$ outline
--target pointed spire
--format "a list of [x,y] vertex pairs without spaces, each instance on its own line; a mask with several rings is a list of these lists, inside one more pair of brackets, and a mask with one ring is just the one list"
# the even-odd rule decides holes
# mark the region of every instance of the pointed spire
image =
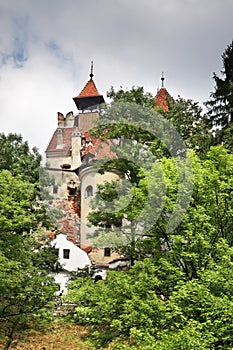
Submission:
[[93,61],[91,61],[91,71],[89,77],[90,75],[91,81],[93,77],[94,77],[93,70]]
[[80,93],[77,97],[87,97],[100,96],[99,92],[98,91],[94,82],[94,79],[93,81],[91,77],[84,87]]
[[164,76],[164,72],[162,72],[161,80],[162,82],[162,86],[157,92],[157,93],[155,97],[155,109],[161,109],[165,112],[168,112],[171,106],[172,104],[173,106],[174,101],[173,99],[164,86],[164,80],[165,80]]
[[164,88],[164,80],[165,80],[164,76],[164,72],[162,72],[162,77],[161,78],[162,84],[162,88]]
[[93,79],[94,74],[93,73],[93,61],[91,61],[91,70],[89,75],[90,77],[89,81],[86,84],[78,96],[74,97],[73,99],[76,105],[79,110],[83,110],[88,108],[94,106],[101,104],[105,102],[103,96],[99,94]]

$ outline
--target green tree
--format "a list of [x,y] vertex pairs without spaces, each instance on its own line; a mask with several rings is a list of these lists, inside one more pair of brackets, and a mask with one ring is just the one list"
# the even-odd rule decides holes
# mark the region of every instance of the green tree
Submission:
[[6,258],[1,252],[0,258],[1,268],[1,280],[0,285],[1,289],[0,308],[0,313],[1,331],[6,337],[5,350],[9,348],[14,337],[15,331],[22,331],[26,327],[30,327],[34,323],[39,321],[40,315],[43,317],[48,314],[48,306],[52,299],[56,288],[52,278],[48,276],[48,271],[37,268],[30,260],[32,254],[27,247],[21,245],[21,259],[24,252],[25,262]]
[[[52,278],[48,276],[51,266],[55,266],[58,257],[54,253],[45,252],[45,248],[40,247],[37,241],[33,236],[33,231],[35,234],[40,225],[36,211],[40,209],[35,201],[35,186],[18,175],[14,176],[7,170],[0,171],[0,184],[1,188],[0,201],[0,222],[1,228],[0,237],[1,259],[1,285],[0,316],[2,328],[8,338],[6,345],[6,350],[10,345],[15,331],[21,329],[37,315],[48,303],[52,297],[56,287],[53,282]],[[41,255],[48,257],[42,263],[41,259]]]
[[145,92],[143,87],[137,87],[133,86],[130,90],[124,90],[122,87],[117,91],[116,92],[112,86],[108,92],[107,91],[107,96],[115,102],[127,102],[134,103],[138,104],[143,107],[154,108],[155,104],[155,102],[154,98],[151,93]]
[[158,278],[154,275],[156,268],[150,260],[149,260],[140,267],[136,265],[129,272],[109,272],[106,282],[98,282],[94,284],[90,277],[86,280],[81,278],[73,282],[69,289],[68,299],[79,304],[75,310],[74,319],[79,323],[91,327],[94,339],[96,339],[99,347],[106,346],[107,342],[117,337],[121,338],[129,335],[131,328],[144,329],[145,332],[156,334],[164,325],[165,305],[157,296],[155,292],[158,288]]
[[[102,233],[99,228],[109,228],[113,225],[118,227],[114,231],[121,231],[128,242],[129,253],[133,263],[140,245],[139,243],[137,248],[138,232],[141,239],[142,223],[144,231],[146,231],[145,222],[140,216],[146,204],[150,212],[149,206],[154,208],[151,217],[144,213],[150,223],[152,216],[157,217],[160,213],[163,201],[165,182],[161,180],[163,176],[161,167],[153,167],[154,162],[157,165],[157,160],[162,158],[164,153],[171,155],[177,158],[186,153],[185,146],[176,130],[171,123],[157,112],[156,110],[145,108],[135,103],[123,102],[113,102],[102,114],[97,126],[93,131],[93,135],[98,135],[104,141],[108,142],[116,156],[111,159],[104,159],[97,162],[98,171],[102,173],[113,170],[121,174],[120,180],[114,183],[101,185],[92,204],[94,211],[88,215],[90,223],[98,227],[96,234]],[[149,175],[153,168],[153,178]],[[102,242],[104,237],[100,237]],[[105,239],[109,238],[105,235]]]
[[[48,303],[51,299],[56,288],[52,278],[48,276],[51,266],[55,266],[57,259],[56,255],[45,254],[45,248],[40,247],[38,243],[33,236],[41,225],[36,212],[39,208],[35,200],[35,190],[34,185],[24,179],[23,176],[17,175],[13,176],[7,169],[0,172],[0,184],[1,188],[0,201],[0,219],[1,231],[0,235],[1,265],[1,281],[0,318],[2,326],[1,328],[6,334],[8,338],[5,349],[9,348],[15,331],[21,329],[37,315]],[[47,260],[41,263],[41,254],[47,256]]]
[[[136,247],[140,235],[137,235],[138,227],[141,223],[137,218],[145,204],[146,197],[144,193],[145,187],[132,187],[130,190],[126,184],[119,181],[115,181],[110,183],[104,183],[103,185],[99,185],[96,195],[91,204],[93,211],[89,213],[88,218],[89,222],[97,228],[92,236],[92,240],[96,246],[101,247],[107,246],[112,248],[124,255],[129,257],[131,261],[131,265],[133,265],[138,253],[138,249]],[[120,198],[118,197],[120,193]]]
[[[142,210],[144,206],[144,200],[145,196],[141,194],[140,183],[145,177],[143,167],[145,164],[145,157],[147,157],[147,163],[149,163],[149,157],[153,158],[153,153],[143,153],[142,146],[144,142],[156,142],[155,137],[151,132],[151,130],[147,130],[147,117],[155,121],[158,114],[155,110],[144,108],[135,103],[115,102],[104,111],[97,126],[92,133],[102,138],[103,142],[113,140],[111,144],[111,149],[117,156],[116,158],[99,160],[96,164],[99,169],[99,172],[103,173],[108,170],[113,170],[121,174],[121,180],[110,184],[105,183],[103,186],[99,186],[98,194],[92,204],[96,210],[88,216],[91,224],[99,226],[99,228],[109,228],[113,226],[117,227],[118,232],[121,231],[128,242],[128,246],[131,250],[130,254],[132,264],[134,259],[133,255],[135,240],[135,235],[138,223],[136,219],[139,212],[139,202]],[[132,121],[132,114],[136,119],[140,120],[142,115],[146,115],[144,122],[140,123],[140,127]],[[124,218],[124,227],[121,225]]]
[[[173,100],[168,112],[163,111],[163,109],[156,110],[171,122],[177,130],[188,148],[195,149],[199,153],[206,153],[208,150],[212,141],[212,135],[206,122],[206,118],[204,117],[202,109],[197,102],[195,102],[190,99],[185,100],[185,99],[179,96],[176,100]],[[117,92],[112,86],[107,95],[115,102],[120,102],[137,104],[144,108],[146,107],[153,110],[155,106],[155,98],[149,93],[145,93],[143,87],[132,87],[131,90],[123,90],[122,86]],[[143,113],[145,113],[144,109]]]
[[[192,162],[192,173],[183,172],[183,176],[191,176],[190,181],[194,185],[189,189],[191,197],[189,206],[183,209],[183,203],[188,190],[180,181],[178,170],[183,164],[172,158],[164,158],[159,162],[155,162],[148,173],[144,171],[144,176],[138,186],[132,186],[128,193],[119,198],[109,204],[110,192],[116,196],[115,185],[102,185],[93,201],[94,211],[89,214],[89,220],[95,225],[100,227],[97,233],[103,228],[115,223],[117,219],[128,218],[128,224],[117,225],[116,232],[121,231],[126,233],[130,226],[129,237],[135,237],[133,248],[134,259],[140,259],[147,256],[152,256],[157,259],[164,255],[173,264],[181,268],[188,280],[199,276],[200,271],[208,265],[210,256],[214,257],[216,245],[220,239],[226,239],[229,245],[233,245],[231,228],[233,215],[232,188],[233,158],[223,146],[210,148],[206,160],[201,160],[194,154],[190,155]],[[181,202],[177,204],[177,192],[181,190]],[[105,236],[101,237],[102,241],[107,238],[108,230]],[[180,222],[177,226],[176,221],[180,216]],[[129,249],[132,242],[128,239]],[[167,229],[173,225],[175,229]],[[174,221],[170,222],[173,214]]]
[[38,151],[35,147],[31,151],[27,142],[23,140],[22,136],[15,134],[11,133],[7,135],[2,133],[0,136],[0,170],[8,170],[14,175],[21,175],[27,180],[32,183],[39,182],[39,170],[41,159],[41,157]]
[[[145,197],[147,192],[142,189],[147,186],[145,179],[151,176],[151,186],[160,189],[165,180],[166,186],[165,201],[161,214],[156,222],[139,242],[135,264],[128,272],[109,272],[107,280],[95,284],[89,280],[75,280],[70,289],[69,299],[78,303],[74,318],[76,322],[90,326],[100,347],[113,339],[126,340],[130,343],[125,349],[151,349],[163,350],[173,348],[194,350],[198,348],[205,350],[210,349],[230,349],[232,345],[232,309],[233,295],[231,286],[233,281],[232,250],[232,225],[233,211],[232,190],[233,156],[221,146],[210,148],[205,159],[200,159],[195,153],[191,152],[193,189],[191,202],[179,225],[171,231],[166,230],[176,203],[179,181],[177,168],[179,164],[172,158],[164,158],[159,162],[155,162],[149,174],[145,172],[145,176],[140,185]],[[155,214],[155,206],[144,217],[144,221]],[[162,170],[164,178],[154,176],[159,166]]]
[[31,152],[27,142],[24,142],[20,135],[12,134],[7,135],[1,134],[0,139],[1,148],[0,157],[0,184],[1,188],[0,201],[0,219],[1,231],[0,235],[1,265],[1,283],[0,312],[1,330],[6,336],[6,342],[5,349],[9,348],[16,330],[21,330],[33,321],[37,319],[51,300],[53,296],[56,286],[53,281],[53,278],[49,277],[50,272],[59,268],[57,261],[57,252],[53,249],[46,247],[46,242],[43,237],[45,230],[45,224],[49,226],[49,221],[39,199],[40,192],[38,184],[41,157],[35,147]]
[[[71,284],[67,298],[78,305],[73,316],[76,322],[89,327],[92,338],[98,347],[103,347],[113,340],[116,348],[148,350],[185,349],[192,350],[201,349],[205,350],[220,349],[230,350],[232,346],[232,317],[233,295],[232,291],[233,273],[232,258],[233,251],[225,239],[220,239],[215,246],[215,254],[209,257],[208,265],[202,268],[196,278],[187,279],[181,268],[169,262],[167,256],[156,261],[150,257],[137,262],[129,271],[121,272],[109,272],[107,280],[95,283],[90,279],[77,279]],[[125,345],[127,340],[129,345]]]
[[31,201],[35,200],[37,208],[36,214],[37,216],[37,220],[43,222],[44,226],[51,226],[51,222],[50,222],[46,213],[49,209],[44,206],[40,206],[40,211],[38,205],[38,199],[44,200],[45,199],[49,199],[49,194],[46,190],[46,188],[54,183],[54,179],[49,176],[45,169],[41,165],[41,160],[42,158],[38,151],[37,147],[30,148],[27,141],[24,141],[22,136],[17,134],[10,133],[6,135],[2,133],[0,135],[0,170],[8,170],[14,176],[20,175],[22,179],[27,181],[34,185],[34,198],[31,198]]
[[224,144],[227,149],[232,153],[233,151],[233,124],[231,124],[231,126],[227,128],[224,134]]
[[179,96],[174,102],[169,111],[165,113],[162,110],[161,112],[176,128],[185,143],[187,148],[195,150],[199,155],[204,156],[209,149],[212,142],[212,135],[210,132],[205,120],[202,109],[197,102],[195,102],[190,99],[185,100],[185,99]]
[[[192,163],[192,179],[193,183],[192,196],[190,203],[179,225],[169,233],[167,227],[171,213],[174,211],[178,189],[180,185],[175,162],[173,159],[164,159],[161,163],[164,173],[166,184],[166,201],[161,214],[151,232],[151,240],[155,239],[163,242],[165,248],[160,253],[167,257],[171,263],[181,268],[187,279],[198,278],[200,272],[204,268],[206,268],[211,260],[210,257],[214,258],[216,245],[221,238],[226,239],[229,245],[233,245],[231,230],[232,224],[232,216],[233,204],[231,195],[233,186],[232,180],[233,164],[233,157],[223,147],[212,147],[207,154],[207,160],[201,160],[195,155],[191,155]],[[175,209],[179,213],[179,206]]]
[[215,90],[211,93],[210,98],[206,103],[208,110],[207,116],[209,120],[210,128],[217,128],[216,133],[216,138],[215,142],[218,143],[224,141],[224,132],[231,124],[233,120],[233,40],[227,47],[222,55],[223,69],[221,72],[223,76],[222,78],[218,77],[214,72],[213,78],[215,82]]
[[[179,268],[171,265],[166,259],[161,259],[158,263],[148,258],[138,262],[128,272],[109,272],[107,280],[95,283],[90,279],[79,278],[72,283],[69,290],[68,299],[77,304],[73,317],[76,322],[89,327],[92,339],[100,347],[105,347],[109,341],[114,340],[114,344],[128,341],[129,345],[121,346],[125,349],[146,349],[151,350],[182,349],[194,350],[199,349],[230,349],[232,345],[232,292],[231,288],[232,278],[232,250],[225,241],[221,241],[216,251],[219,259],[216,263],[213,259],[210,267],[202,271],[200,278],[187,281]],[[169,287],[170,293],[168,299],[160,292]],[[220,290],[223,283],[224,289]],[[116,347],[121,348],[119,343]]]
[[[200,107],[195,103],[179,98],[166,115],[170,123],[165,122],[156,111],[123,101],[125,97],[123,90],[118,103],[114,103],[104,111],[94,132],[106,141],[112,140],[112,149],[117,157],[96,164],[101,172],[115,170],[122,174],[122,178],[116,182],[102,184],[98,189],[97,194],[93,201],[93,211],[88,218],[97,228],[97,235],[103,229],[115,224],[116,234],[121,230],[131,237],[129,251],[134,258],[135,265],[127,272],[110,272],[106,281],[102,281],[95,284],[90,280],[78,279],[72,283],[68,297],[78,305],[74,316],[76,322],[91,326],[91,332],[101,348],[111,339],[128,340],[129,345],[117,344],[116,348],[149,350],[186,349],[232,349],[232,293],[231,286],[233,279],[232,270],[232,233],[233,203],[232,199],[233,181],[233,159],[228,150],[221,146],[209,148],[210,139]],[[171,123],[175,125],[190,150],[195,147],[196,153],[192,150],[188,152],[172,128]],[[101,237],[103,243],[110,231],[106,235]],[[129,186],[125,185],[124,180],[129,181]],[[125,232],[124,225],[120,225],[126,219]],[[189,206],[182,204],[186,204],[190,198]]]
[[[135,256],[144,256],[141,247],[147,245],[145,252],[149,253],[148,248],[152,240],[148,237],[153,237],[153,246],[156,250],[162,241],[167,250],[174,251],[174,263],[180,264],[190,278],[195,277],[199,268],[203,265],[206,254],[203,254],[203,260],[197,252],[197,261],[194,261],[194,249],[198,250],[201,242],[195,240],[190,248],[190,252],[185,252],[186,258],[181,254],[175,255],[185,247],[184,242],[189,231],[190,235],[186,241],[192,241],[198,231],[199,239],[203,241],[203,249],[208,250],[205,246],[206,242],[203,235],[208,230],[210,247],[220,237],[226,238],[232,245],[231,238],[232,212],[231,192],[232,162],[231,156],[223,147],[211,149],[205,156],[203,160],[193,157],[193,165],[189,164],[187,152],[178,132],[174,128],[170,122],[174,123],[184,139],[190,142],[189,149],[195,144],[195,136],[201,142],[206,135],[199,131],[202,120],[201,109],[190,101],[179,100],[173,109],[167,113],[169,121],[162,118],[156,111],[142,108],[136,104],[122,103],[113,103],[103,114],[95,131],[104,140],[112,140],[112,149],[117,156],[113,159],[103,162],[103,167],[98,167],[102,172],[114,169],[122,173],[122,178],[128,180],[130,187],[122,189],[121,184],[122,180],[110,186],[105,184],[100,187],[96,198],[93,202],[94,211],[89,215],[89,219],[92,224],[102,228],[117,224],[119,232],[119,221],[122,220],[121,229],[129,234],[132,251]],[[180,225],[174,230],[173,235],[168,235],[167,226],[171,224],[171,215],[176,222],[185,212],[187,199],[191,198],[192,183],[194,183],[194,191],[190,206]],[[189,138],[190,133],[187,129],[188,120],[194,139]],[[181,111],[185,122],[181,124]],[[134,241],[139,235],[138,246]],[[192,179],[192,166],[195,174]],[[169,157],[161,157],[168,153]],[[153,250],[150,254],[158,254]]]

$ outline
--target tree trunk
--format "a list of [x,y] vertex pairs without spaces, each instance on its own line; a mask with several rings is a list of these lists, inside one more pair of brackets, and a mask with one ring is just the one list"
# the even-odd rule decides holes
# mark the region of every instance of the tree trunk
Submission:
[[13,327],[9,330],[8,337],[6,344],[4,348],[4,350],[8,350],[10,347],[13,340],[14,327]]

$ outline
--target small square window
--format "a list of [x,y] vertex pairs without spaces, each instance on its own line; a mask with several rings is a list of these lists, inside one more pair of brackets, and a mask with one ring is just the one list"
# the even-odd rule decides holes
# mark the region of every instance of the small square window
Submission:
[[109,256],[107,257],[111,256],[111,252],[110,248],[106,247],[104,249],[104,256]]
[[65,259],[69,259],[70,257],[70,249],[63,249],[63,258]]

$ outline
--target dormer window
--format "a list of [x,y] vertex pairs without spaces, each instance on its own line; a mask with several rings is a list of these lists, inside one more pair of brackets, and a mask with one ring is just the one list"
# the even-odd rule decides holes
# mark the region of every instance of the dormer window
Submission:
[[62,149],[63,147],[63,130],[61,129],[57,129],[57,144],[56,148],[58,149]]

